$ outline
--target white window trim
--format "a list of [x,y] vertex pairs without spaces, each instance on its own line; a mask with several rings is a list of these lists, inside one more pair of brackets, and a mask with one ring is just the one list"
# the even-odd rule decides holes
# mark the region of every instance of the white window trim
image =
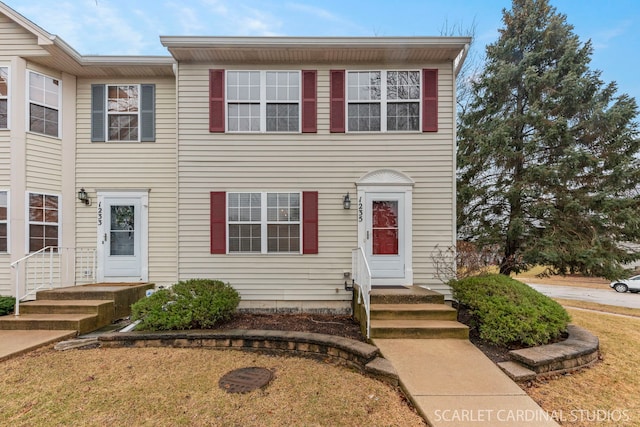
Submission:
[[[141,87],[142,85],[138,83],[113,83],[111,84],[105,84],[105,110],[106,114],[105,127],[105,142],[128,143],[141,142]],[[109,112],[109,87],[113,87],[116,86],[136,86],[138,89],[138,112],[115,112],[113,113]],[[109,139],[109,115],[132,115],[134,114],[138,115],[138,135],[136,140],[131,140]]]
[[[391,132],[405,133],[421,133],[423,117],[422,110],[423,94],[423,73],[418,69],[379,69],[363,70],[354,69],[350,70],[346,70],[345,77],[345,133],[375,133],[375,134]],[[419,95],[417,100],[387,100],[387,72],[417,72],[419,77]],[[357,73],[360,72],[380,72],[381,88],[381,99],[377,100],[350,100],[348,90],[349,87],[348,82],[349,73]],[[364,103],[380,103],[380,120],[381,122],[379,131],[350,131],[348,125],[349,115],[348,110],[351,103],[355,104]],[[387,130],[387,111],[386,107],[388,102],[395,103],[400,103],[409,102],[414,103],[418,101],[419,121],[417,130]]]
[[[254,134],[258,133],[279,134],[297,134],[302,133],[302,91],[303,83],[301,70],[235,70],[231,69],[225,71],[224,95],[225,101],[225,132],[230,133],[245,133]],[[298,131],[284,132],[286,131],[267,131],[266,120],[266,107],[267,103],[294,103],[291,101],[268,101],[266,98],[266,76],[267,72],[293,72],[298,74],[298,98],[297,102],[298,106]],[[260,131],[240,131],[242,130],[233,131],[229,130],[229,103],[236,104],[236,103],[243,104],[256,103],[256,101],[240,101],[236,100],[230,101],[227,90],[228,84],[228,74],[235,72],[260,72],[260,96],[259,100],[260,108]]]
[[[61,248],[62,230],[63,221],[62,216],[62,196],[61,194],[32,190],[27,190],[25,194],[25,255],[31,254],[30,247],[30,230],[29,228],[32,223],[29,218],[30,212],[29,198],[30,194],[35,194],[49,196],[54,196],[58,198],[58,223],[57,221],[58,231],[57,246]],[[52,224],[54,223],[34,222],[33,224]]]
[[0,254],[7,254],[11,253],[11,244],[10,221],[11,216],[10,213],[11,212],[10,207],[10,190],[6,189],[0,189],[0,193],[6,193],[6,201],[7,219],[3,221],[0,221],[0,224],[5,222],[6,226],[7,252],[0,252]]
[[[63,95],[62,86],[62,79],[31,70],[26,70],[26,91],[27,97],[25,119],[26,117],[26,128],[27,132],[50,138],[62,139],[62,93]],[[57,136],[50,135],[30,130],[30,106],[32,103],[43,107],[56,109],[58,113],[58,129]],[[54,108],[54,106],[43,103],[36,102],[32,102],[31,99],[30,74],[35,74],[58,81],[58,105]]]
[[0,99],[7,99],[7,128],[0,128],[0,130],[11,130],[11,107],[10,109],[11,102],[11,69],[10,65],[6,64],[0,63],[0,68],[7,68],[7,93],[6,97],[0,96]]
[[[280,190],[268,191],[226,191],[226,209],[225,213],[226,233],[226,253],[232,255],[295,255],[302,254],[303,250],[302,246],[303,242],[303,196],[302,191]],[[243,222],[239,221],[231,223],[229,221],[229,194],[254,194],[257,193],[261,195],[261,218],[260,222],[261,230],[261,252],[247,252],[237,251],[231,252],[229,249],[229,224],[257,224],[257,222]],[[267,194],[280,193],[299,194],[300,206],[299,220],[296,222],[289,222],[267,221]],[[284,224],[299,225],[299,250],[288,252],[268,252],[268,224]]]

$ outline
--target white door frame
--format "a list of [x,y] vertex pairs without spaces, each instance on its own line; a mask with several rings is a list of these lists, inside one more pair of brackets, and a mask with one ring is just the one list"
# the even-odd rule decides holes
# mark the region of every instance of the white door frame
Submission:
[[372,278],[372,285],[413,285],[412,246],[412,196],[414,181],[403,173],[392,169],[380,169],[368,173],[356,182],[357,189],[358,229],[358,246],[364,248],[367,242],[367,210],[367,193],[374,193],[378,195],[386,193],[393,194],[404,193],[403,217],[401,221],[404,225],[403,235],[404,244],[402,250],[404,254],[404,278]]
[[[97,190],[97,249],[96,253],[97,259],[97,280],[101,282],[121,282],[130,281],[134,282],[141,281],[145,282],[148,281],[148,216],[149,194],[148,190],[115,190],[103,191]],[[106,220],[107,216],[105,210],[105,199],[139,199],[141,208],[140,217],[140,259],[141,267],[140,276],[122,277],[113,277],[105,276],[105,256],[108,249],[104,237],[106,233],[110,232],[109,225]]]

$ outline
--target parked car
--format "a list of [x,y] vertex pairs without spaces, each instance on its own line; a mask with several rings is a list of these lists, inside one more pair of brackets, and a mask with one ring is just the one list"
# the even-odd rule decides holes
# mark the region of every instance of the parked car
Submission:
[[610,283],[610,287],[611,287],[616,291],[622,293],[629,291],[635,293],[640,292],[640,275],[636,275],[627,279],[619,280]]

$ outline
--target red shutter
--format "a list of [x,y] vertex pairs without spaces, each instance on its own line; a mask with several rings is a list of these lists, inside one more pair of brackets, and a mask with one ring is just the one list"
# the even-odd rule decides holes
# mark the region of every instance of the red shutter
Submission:
[[209,132],[225,132],[225,110],[224,87],[224,78],[225,74],[223,69],[211,69],[209,72],[210,81],[209,100]]
[[226,254],[226,192],[210,192],[210,235],[211,254]]
[[303,194],[302,206],[303,210],[303,254],[318,254],[318,192],[314,191],[305,191]]
[[302,70],[302,133],[317,133],[317,74],[316,70]]
[[330,131],[333,133],[345,133],[345,70],[330,70]]
[[437,109],[438,99],[438,69],[423,69],[423,119],[422,132],[438,132],[438,113]]

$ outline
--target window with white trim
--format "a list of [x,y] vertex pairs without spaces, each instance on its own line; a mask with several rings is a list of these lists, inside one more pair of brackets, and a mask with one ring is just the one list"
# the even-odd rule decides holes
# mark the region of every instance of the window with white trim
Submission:
[[8,191],[0,191],[0,252],[8,252]]
[[56,247],[59,246],[59,232],[60,226],[59,203],[59,197],[55,195],[36,193],[28,193],[28,209],[29,251],[34,252],[48,246]]
[[8,93],[9,87],[8,74],[9,70],[8,67],[0,67],[0,129],[8,129],[8,99],[9,95]]
[[107,135],[108,141],[138,141],[139,137],[140,85],[107,85],[107,110],[108,130]]
[[228,253],[301,253],[301,194],[297,192],[256,192],[254,193],[228,193],[227,198],[228,246]]
[[60,133],[60,119],[61,86],[59,80],[30,70],[29,75],[29,131],[55,137],[59,137]]
[[300,102],[301,94],[300,71],[227,71],[226,78],[226,94],[227,130],[231,132],[300,132]]
[[382,71],[347,71],[347,130],[351,132],[372,131],[420,131],[421,71]]

